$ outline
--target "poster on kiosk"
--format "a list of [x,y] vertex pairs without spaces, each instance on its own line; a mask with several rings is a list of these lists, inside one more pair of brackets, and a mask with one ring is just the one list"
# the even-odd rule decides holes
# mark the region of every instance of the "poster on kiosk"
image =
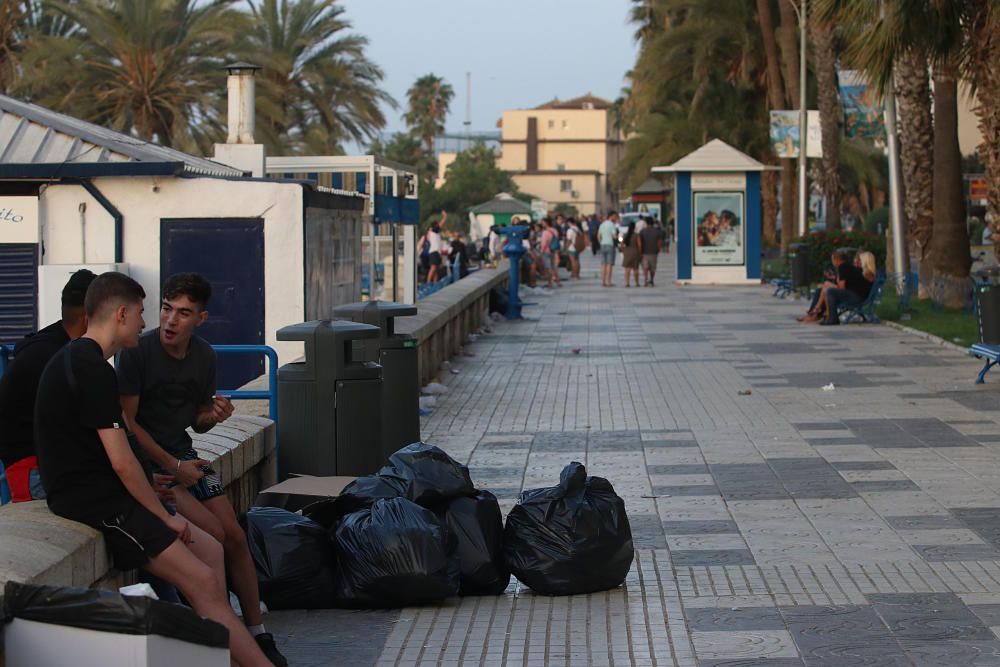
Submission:
[[652,168],[653,172],[673,173],[675,180],[673,203],[677,237],[676,279],[679,284],[720,284],[743,285],[759,283],[761,274],[761,172],[773,169],[719,140],[714,140],[671,165]]

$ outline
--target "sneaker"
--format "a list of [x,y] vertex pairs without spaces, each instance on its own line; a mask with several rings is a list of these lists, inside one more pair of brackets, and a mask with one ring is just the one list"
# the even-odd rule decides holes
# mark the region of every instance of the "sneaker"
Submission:
[[270,662],[276,667],[288,667],[287,659],[279,652],[276,646],[272,633],[262,633],[255,636],[254,638],[261,650]]

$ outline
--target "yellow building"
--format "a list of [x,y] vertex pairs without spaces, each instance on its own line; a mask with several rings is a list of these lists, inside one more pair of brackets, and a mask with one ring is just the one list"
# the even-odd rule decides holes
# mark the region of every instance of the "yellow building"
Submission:
[[616,208],[619,198],[618,193],[608,181],[623,152],[623,138],[621,132],[614,128],[610,113],[611,103],[590,94],[567,101],[554,100],[533,109],[504,111],[501,121],[501,153],[497,166],[511,174],[519,190],[546,201],[551,209],[561,202],[575,206],[583,215]]

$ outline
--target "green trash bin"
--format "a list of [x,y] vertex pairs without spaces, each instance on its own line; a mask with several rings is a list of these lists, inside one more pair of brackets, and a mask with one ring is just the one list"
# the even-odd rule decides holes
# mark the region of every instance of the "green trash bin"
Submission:
[[379,337],[378,327],[348,321],[325,320],[306,322],[281,328],[277,333],[278,341],[304,341],[305,347],[304,360],[287,364],[278,369],[278,418],[279,468],[283,480],[291,475],[338,476],[362,476],[376,472],[383,462],[380,449],[372,443],[381,443],[381,368],[377,363],[364,360],[360,351],[362,342]]
[[788,261],[790,265],[792,286],[794,290],[808,286],[810,282],[809,277],[809,248],[808,244],[802,243],[789,244],[788,251]]
[[976,301],[980,338],[981,343],[993,345],[1000,344],[1000,286],[988,283],[981,283],[976,285]]
[[382,392],[381,411],[383,416],[381,453],[385,460],[403,446],[420,441],[419,404],[420,388],[416,338],[409,334],[403,334],[395,332],[395,318],[417,315],[417,306],[384,301],[372,301],[355,303],[334,308],[334,316],[376,326],[381,334],[376,338],[366,339],[360,343],[364,360],[377,362],[382,367]]

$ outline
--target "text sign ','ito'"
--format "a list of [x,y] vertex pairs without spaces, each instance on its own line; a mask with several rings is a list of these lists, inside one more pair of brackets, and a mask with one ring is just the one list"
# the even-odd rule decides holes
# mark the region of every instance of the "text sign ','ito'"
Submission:
[[0,244],[30,244],[39,242],[39,201],[37,197],[31,196],[0,196]]

